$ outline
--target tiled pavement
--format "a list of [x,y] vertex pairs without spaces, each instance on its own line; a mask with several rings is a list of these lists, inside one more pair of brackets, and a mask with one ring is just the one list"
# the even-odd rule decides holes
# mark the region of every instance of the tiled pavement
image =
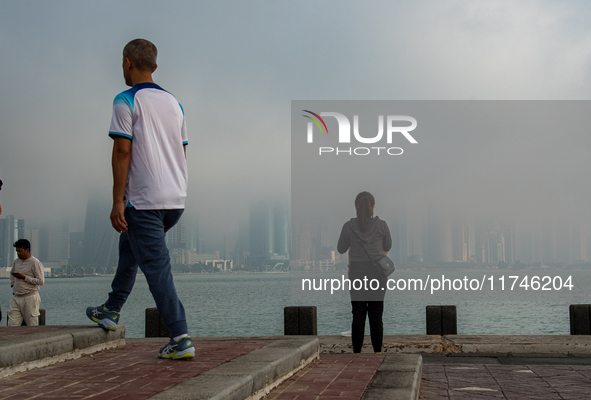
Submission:
[[423,365],[422,378],[419,398],[423,400],[456,399],[497,399],[518,400],[531,399],[544,400],[548,399],[591,400],[591,365],[533,365],[529,366],[507,365],[450,364],[444,365],[431,364]]
[[[271,343],[273,339],[264,338],[251,341],[238,340],[224,341],[204,341],[196,344],[197,357],[190,361],[160,360],[156,358],[157,351],[166,342],[130,342],[124,347],[105,351],[79,359],[32,371],[17,374],[0,380],[0,399],[121,399],[145,399],[156,393],[217,366],[234,358]],[[424,400],[447,399],[567,399],[572,400],[591,399],[591,365],[553,365],[443,364],[423,364],[420,398]],[[273,400],[292,399],[302,400],[313,399],[360,399],[384,357],[371,355],[322,355],[320,360],[312,363],[271,392],[265,399]],[[61,327],[39,327],[0,329],[0,338],[65,328]]]
[[77,399],[89,399],[96,400],[117,399],[134,400],[145,399],[154,394],[246,353],[265,346],[273,341],[227,341],[195,343],[196,357],[188,361],[161,360],[157,358],[157,351],[167,342],[137,342],[121,347],[41,369],[17,374],[0,380],[0,399],[58,399],[62,400]]
[[319,361],[315,361],[283,383],[266,396],[264,400],[310,400],[315,399],[324,400],[335,399],[346,400],[360,399],[373,376],[383,360],[385,356],[355,356],[351,355],[345,356],[327,356],[323,355]]

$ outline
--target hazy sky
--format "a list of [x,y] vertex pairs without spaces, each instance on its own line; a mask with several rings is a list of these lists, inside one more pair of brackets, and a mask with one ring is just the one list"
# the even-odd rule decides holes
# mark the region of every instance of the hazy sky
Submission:
[[[456,101],[307,101],[292,102],[292,216],[295,220],[326,218],[331,222],[332,243],[336,243],[341,225],[350,217],[355,215],[354,200],[357,193],[366,190],[374,194],[376,201],[375,214],[391,222],[405,215],[431,212],[435,216],[461,217],[466,222],[476,218],[496,222],[515,222],[519,228],[536,229],[549,222],[583,223],[587,227],[591,217],[588,157],[591,140],[588,129],[591,125],[590,101],[472,100]],[[358,142],[352,132],[349,143],[339,142],[340,126],[329,112],[337,112],[348,118],[353,132],[357,118],[360,135],[367,139],[375,138],[378,131],[378,116],[382,116],[382,125],[388,125],[385,115],[401,115],[416,118],[417,126],[409,133],[417,143],[411,143],[399,133],[394,133],[389,140],[384,126],[381,140],[370,144]],[[302,110],[313,110],[323,116],[329,133],[323,132],[302,115]],[[307,138],[307,123],[313,128],[312,143]],[[409,126],[409,122],[397,122],[393,126]]]
[[28,224],[60,216],[69,216],[74,229],[83,223],[87,197],[94,191],[110,199],[111,183],[110,159],[112,142],[107,135],[114,95],[126,89],[121,72],[121,49],[129,40],[140,37],[154,41],[159,51],[155,81],[175,95],[184,107],[189,134],[188,161],[190,178],[186,212],[199,216],[201,231],[215,225],[221,230],[237,228],[237,220],[246,218],[249,202],[264,196],[290,193],[290,100],[344,100],[591,99],[591,5],[583,1],[307,1],[171,1],[88,1],[0,1],[0,177],[5,183],[0,195],[3,213],[25,218]]

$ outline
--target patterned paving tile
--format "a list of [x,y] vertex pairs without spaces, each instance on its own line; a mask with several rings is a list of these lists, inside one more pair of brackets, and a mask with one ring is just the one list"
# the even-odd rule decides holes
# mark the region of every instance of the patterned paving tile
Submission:
[[162,360],[157,358],[158,349],[166,343],[132,343],[125,346],[105,351],[37,370],[13,375],[0,380],[0,399],[58,399],[62,400],[79,399],[107,400],[118,399],[135,400],[145,399],[163,390],[239,356],[272,343],[272,341],[221,341],[195,343],[196,357],[189,361]]
[[321,359],[313,362],[276,388],[263,399],[268,400],[327,400],[335,399],[346,400],[356,400],[360,399],[385,356],[352,356],[322,356]]
[[423,400],[456,399],[500,399],[513,400],[536,399],[540,400],[567,399],[571,400],[591,398],[591,367],[587,366],[543,365],[522,366],[510,365],[468,365],[456,364],[442,365],[428,364],[423,366],[423,372],[419,399]]

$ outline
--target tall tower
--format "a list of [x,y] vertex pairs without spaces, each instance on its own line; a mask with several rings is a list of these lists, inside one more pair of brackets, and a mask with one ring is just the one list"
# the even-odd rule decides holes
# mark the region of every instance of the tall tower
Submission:
[[306,220],[300,222],[297,224],[295,245],[294,255],[294,259],[305,261],[313,261],[316,257],[315,241],[316,231],[317,233],[316,222],[313,220]]
[[406,238],[407,236],[407,260],[400,260],[403,262],[411,261],[417,262],[423,259],[424,254],[423,251],[424,244],[423,243],[423,239],[426,235],[423,235],[423,227],[422,214],[417,210],[413,210],[409,209],[406,226],[407,233]]
[[440,262],[453,262],[453,232],[451,224],[451,219],[447,213],[431,209],[428,213],[427,228],[427,241],[428,245],[426,261],[435,263]]
[[14,242],[20,238],[25,238],[25,219],[17,219],[12,215],[7,215],[5,219],[0,219],[0,267],[5,268],[12,267],[13,263],[16,258],[16,252],[13,246]]
[[409,255],[408,251],[409,245],[409,240],[408,219],[406,209],[402,207],[398,207],[395,211],[390,213],[387,217],[386,221],[388,224],[390,230],[392,241],[392,247],[389,253],[389,257],[393,260],[395,264],[403,264],[408,262]]
[[197,217],[186,216],[183,214],[185,228],[185,249],[188,251],[195,249],[198,254],[200,252],[199,239],[199,223]]
[[467,218],[463,217],[454,221],[453,232],[453,240],[454,256],[453,254],[454,261],[463,262],[469,261],[473,255],[471,251],[472,244],[471,242],[473,235],[473,231]]
[[497,261],[501,262],[505,262],[506,261],[505,256],[505,239],[502,233],[499,232],[497,236]]
[[291,240],[289,216],[289,210],[286,202],[276,202],[273,209],[274,237],[274,246],[273,253],[279,255],[289,257],[291,250]]
[[578,262],[587,260],[587,247],[585,230],[581,224],[574,224],[572,236],[573,238],[572,244],[572,248],[573,260]]
[[240,266],[246,265],[246,259],[249,252],[249,242],[250,244],[249,235],[249,227],[247,223],[241,221],[239,224],[238,238],[237,238],[235,250],[234,261],[235,265]]
[[67,265],[69,261],[69,248],[70,244],[69,223],[66,218],[59,223],[50,224],[47,238],[48,246],[48,261],[53,262],[58,262]]
[[93,197],[90,197],[87,204],[83,244],[84,252],[83,263],[86,265],[96,264],[104,268],[115,267],[118,257],[118,244],[119,234],[115,231],[111,225],[109,217],[110,211],[110,201]]
[[263,201],[251,206],[249,214],[250,248],[249,264],[252,266],[273,265],[279,262],[289,262],[291,249],[291,240],[289,218],[287,204],[283,202],[274,202]]
[[176,225],[169,230],[166,234],[166,244],[169,250],[170,255],[172,264],[186,264],[186,240],[185,217],[181,216],[180,220],[178,221]]

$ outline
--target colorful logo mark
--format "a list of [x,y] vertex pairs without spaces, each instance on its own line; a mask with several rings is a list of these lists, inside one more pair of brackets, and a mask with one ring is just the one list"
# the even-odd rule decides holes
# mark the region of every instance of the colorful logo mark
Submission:
[[323,131],[322,127],[319,123],[318,120],[321,122],[324,127],[327,134],[329,133],[326,125],[323,119],[317,114],[311,111],[305,110],[301,110],[308,113],[312,115],[318,119],[316,119],[311,117],[307,115],[301,115],[309,119],[315,123],[319,128],[322,133]]

